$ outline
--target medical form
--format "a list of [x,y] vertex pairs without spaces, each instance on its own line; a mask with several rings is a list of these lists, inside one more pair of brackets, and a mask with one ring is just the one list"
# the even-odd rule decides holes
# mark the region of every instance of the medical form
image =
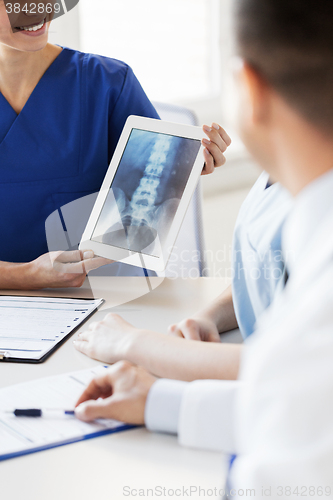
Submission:
[[5,361],[30,362],[42,362],[58,347],[103,303],[103,299],[79,299],[44,297],[0,296],[0,360]]

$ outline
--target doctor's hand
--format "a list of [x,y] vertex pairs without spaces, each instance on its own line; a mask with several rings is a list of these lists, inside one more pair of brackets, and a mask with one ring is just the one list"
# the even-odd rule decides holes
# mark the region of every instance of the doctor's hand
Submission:
[[205,165],[201,175],[205,175],[213,173],[216,167],[220,167],[226,163],[226,159],[224,154],[227,149],[231,144],[231,140],[229,136],[222,127],[215,123],[213,123],[211,127],[204,125],[202,130],[206,133],[207,137],[202,140],[202,143],[205,148],[204,151]]
[[98,322],[94,322],[90,324],[88,329],[79,333],[77,338],[73,342],[76,349],[86,355],[94,359],[110,364],[114,363],[121,360],[128,359],[129,352],[132,345],[133,341],[139,335],[141,331],[130,324],[117,314],[108,313],[102,321]]
[[29,272],[27,277],[30,289],[51,288],[76,287],[82,286],[88,272],[101,266],[110,263],[110,260],[99,257],[95,257],[93,251],[67,251],[51,252],[43,255],[28,264],[29,268]]
[[100,418],[104,418],[113,419],[132,424],[140,425],[144,424],[144,416],[147,397],[150,389],[157,379],[144,369],[125,361],[120,361],[106,371],[104,375],[97,377],[90,383],[77,402],[75,412],[76,417],[84,421],[91,421]]
[[192,317],[184,320],[177,324],[170,325],[167,332],[171,335],[176,336],[190,340],[193,340],[207,342],[221,342],[218,329],[215,323],[211,320],[207,318],[201,317]]

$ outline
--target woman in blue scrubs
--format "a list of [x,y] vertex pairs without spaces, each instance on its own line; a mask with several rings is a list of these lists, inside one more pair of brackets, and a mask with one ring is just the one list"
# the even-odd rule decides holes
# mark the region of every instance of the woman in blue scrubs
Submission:
[[[43,14],[19,13],[16,20],[12,14],[9,22],[4,2],[0,0],[0,167],[1,171],[0,194],[0,228],[1,234],[0,257],[0,288],[19,288],[28,289],[45,287],[80,286],[83,282],[87,271],[104,263],[104,259],[93,259],[93,252],[48,252],[45,230],[45,222],[50,214],[65,204],[99,190],[127,117],[132,114],[154,118],[159,117],[130,68],[122,62],[100,56],[83,53],[47,43],[49,24]],[[212,126],[207,133],[209,142],[205,144],[206,173],[213,171],[215,167],[224,163],[223,151],[227,148],[228,137],[220,127],[218,131]]]

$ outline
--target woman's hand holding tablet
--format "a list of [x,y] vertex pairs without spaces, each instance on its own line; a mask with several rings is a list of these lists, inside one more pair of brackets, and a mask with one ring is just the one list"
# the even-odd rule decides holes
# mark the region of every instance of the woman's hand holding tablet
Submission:
[[42,255],[30,264],[31,270],[31,276],[29,289],[38,289],[44,287],[50,288],[71,287],[81,287],[89,271],[110,263],[111,261],[107,259],[99,257],[95,257],[93,252],[88,250],[84,252],[77,250],[73,251],[66,251],[52,252]]
[[78,250],[74,251],[63,251],[47,253],[30,262],[24,263],[2,263],[1,268],[1,289],[35,290],[43,288],[57,288],[78,287],[82,286],[88,272],[101,266],[110,263],[110,260],[94,256],[93,252],[88,250],[84,252]]
[[231,144],[231,139],[224,129],[216,123],[213,123],[211,127],[204,125],[203,130],[209,138],[203,138],[202,143],[205,148],[203,152],[205,160],[205,165],[201,175],[206,175],[210,174],[214,172],[215,168],[222,166],[226,163],[226,159],[223,153],[224,153]]
[[223,129],[216,124],[204,129],[209,138],[202,141],[202,130],[198,127],[176,124],[131,115],[126,123],[80,244],[80,250],[92,249],[97,255],[156,271],[163,271],[166,265],[190,201],[205,163],[204,172],[208,173],[216,166],[222,165],[225,160],[223,153],[231,141]]

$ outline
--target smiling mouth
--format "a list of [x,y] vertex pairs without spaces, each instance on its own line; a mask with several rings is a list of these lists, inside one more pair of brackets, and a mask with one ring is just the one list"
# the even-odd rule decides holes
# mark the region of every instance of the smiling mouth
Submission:
[[35,23],[31,25],[27,26],[19,26],[14,29],[18,31],[23,31],[34,32],[39,30],[42,29],[46,21],[46,18],[45,18],[38,23]]

